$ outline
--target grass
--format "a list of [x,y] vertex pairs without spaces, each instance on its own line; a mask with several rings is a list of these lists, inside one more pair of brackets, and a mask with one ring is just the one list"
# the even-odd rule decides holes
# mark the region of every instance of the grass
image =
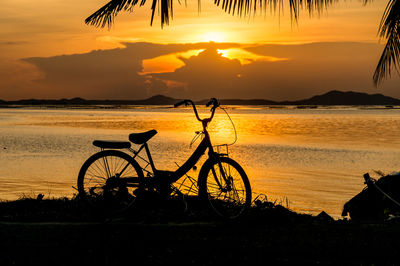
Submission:
[[[15,201],[6,201],[0,202],[0,221],[29,222],[45,222],[64,221],[68,222],[93,221],[100,221],[116,219],[122,219],[131,222],[158,222],[162,220],[172,222],[190,222],[203,221],[218,222],[221,220],[213,214],[207,207],[204,202],[200,201],[197,196],[192,196],[183,198],[179,197],[172,198],[168,200],[163,200],[156,198],[150,198],[127,211],[118,213],[113,213],[92,205],[85,200],[75,196],[71,198],[64,197],[60,198],[46,198],[41,194],[35,196],[24,196]],[[313,217],[310,215],[298,214],[281,205],[276,202],[269,202],[264,195],[258,195],[255,199],[250,210],[240,220],[254,220],[265,215],[275,217],[274,219],[285,219],[290,216],[294,219],[303,219],[303,217]],[[288,200],[284,201],[288,206]]]
[[344,220],[330,220],[325,217],[296,213],[283,206],[286,200],[279,202],[268,202],[265,197],[260,196],[241,220],[228,222],[217,218],[208,211],[196,197],[186,197],[185,202],[177,198],[164,202],[155,200],[125,213],[111,215],[93,208],[78,197],[48,199],[40,197],[22,198],[16,201],[0,202],[0,265],[72,265],[84,263],[92,265],[125,265],[129,264],[148,265],[183,264],[187,265],[240,264],[250,265],[259,264],[284,265],[302,264],[309,265],[400,265],[398,253],[400,234],[400,223],[360,223]]

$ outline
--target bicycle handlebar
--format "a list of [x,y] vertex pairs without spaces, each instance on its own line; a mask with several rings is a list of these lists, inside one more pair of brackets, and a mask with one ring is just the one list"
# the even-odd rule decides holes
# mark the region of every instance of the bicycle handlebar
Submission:
[[211,98],[210,100],[206,105],[206,107],[208,107],[212,104],[217,107],[220,105],[217,99],[215,98]]
[[206,107],[210,107],[208,106],[213,105],[210,110],[212,113],[210,117],[209,118],[201,119],[198,114],[196,107],[193,101],[188,99],[186,99],[177,103],[174,104],[174,107],[177,107],[183,105],[184,103],[186,107],[187,105],[191,104],[192,105],[195,115],[198,120],[204,124],[205,124],[209,123],[212,119],[214,115],[215,111],[216,108],[219,107],[220,104],[216,98],[211,98],[209,102],[206,105]]

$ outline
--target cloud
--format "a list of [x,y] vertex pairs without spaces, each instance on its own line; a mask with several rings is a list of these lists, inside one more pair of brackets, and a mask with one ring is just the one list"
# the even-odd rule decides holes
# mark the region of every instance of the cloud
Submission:
[[28,63],[22,61],[18,61],[7,59],[2,59],[0,66],[0,98],[5,99],[18,99],[30,97],[31,98],[33,97],[32,90],[37,86],[31,80],[41,77],[40,76],[39,70],[34,66]]
[[[81,97],[89,99],[137,99],[144,98],[157,94],[163,94],[180,98],[200,99],[213,97],[226,98],[260,98],[276,100],[292,100],[307,97],[334,89],[359,91],[373,93],[381,93],[400,98],[398,88],[399,80],[397,76],[386,82],[379,91],[372,87],[372,75],[383,45],[363,43],[319,43],[296,45],[248,45],[229,43],[158,44],[152,43],[138,42],[136,43],[124,43],[125,47],[108,50],[98,50],[83,54],[63,55],[51,57],[24,58],[18,67],[30,72],[17,71],[13,78],[7,78],[12,73],[6,66],[0,67],[0,76],[5,77],[0,83],[1,91],[0,98],[64,98]],[[161,59],[174,57],[180,62],[174,67],[169,65],[165,68],[155,66],[144,71],[143,62],[159,63]],[[234,53],[228,58],[219,51],[233,48],[244,51]],[[284,58],[288,60],[260,60],[256,58]],[[192,50],[204,50],[197,54],[190,56]],[[241,54],[247,58],[240,58]]]
[[[382,46],[378,44],[368,43],[311,43],[313,44],[289,45],[261,45],[247,48],[248,51],[262,55],[266,55],[280,57],[284,56],[291,59],[287,61],[277,62],[271,64],[268,62],[258,62],[255,64],[247,65],[244,69],[243,77],[247,80],[251,80],[253,95],[262,95],[254,86],[263,87],[268,94],[268,98],[280,100],[301,98],[335,89],[340,90],[348,90],[369,92],[376,93],[387,93],[394,88],[385,83],[379,92],[373,87],[372,76],[375,67],[378,61]],[[398,91],[396,95],[400,95]]]
[[196,98],[218,97],[223,98],[263,98],[275,100],[289,100],[300,99],[333,90],[349,90],[372,93],[385,93],[399,98],[400,93],[394,84],[399,81],[399,77],[394,77],[385,83],[379,91],[373,87],[372,74],[379,57],[382,46],[378,44],[364,43],[312,43],[314,44],[291,45],[256,45],[242,48],[249,52],[262,56],[277,58],[284,58],[288,60],[257,60],[245,63],[226,59],[211,48],[206,53],[186,59],[181,59],[186,65],[170,73],[152,74],[153,78],[184,84],[184,94]]
[[[65,55],[45,58],[27,58],[23,60],[37,67],[42,72],[42,78],[36,80],[37,86],[37,94],[47,98],[72,97],[81,97],[93,99],[137,99],[151,96],[157,93],[166,92],[167,84],[153,80],[149,81],[148,77],[140,74],[143,69],[142,64],[143,60],[157,57],[162,55],[181,52],[206,47],[209,43],[183,44],[169,44],[167,45],[140,42],[136,43],[123,43],[126,47],[108,50],[99,50],[84,54]],[[228,48],[238,46],[235,44],[224,44],[220,47]]]
[[[175,82],[183,86],[176,86],[176,87],[182,95],[182,97],[188,97],[196,99],[205,98],[209,98],[209,96],[226,98],[227,95],[238,95],[243,94],[243,90],[235,85],[238,82],[242,67],[241,62],[237,59],[232,60],[222,56],[218,51],[216,47],[209,47],[197,55],[187,59],[182,57],[180,59],[184,64],[184,66],[177,69],[173,72],[167,73],[157,73],[152,75],[152,78],[162,80],[168,82]],[[172,96],[178,93],[171,91]]]
[[41,89],[41,94],[50,97],[82,97],[94,99],[126,99],[142,98],[148,96],[147,89],[149,86],[146,77],[138,74],[142,69],[142,60],[168,53],[172,53],[187,49],[191,45],[166,45],[146,43],[123,43],[127,47],[108,50],[99,50],[84,54],[65,55],[46,58],[28,58],[23,60],[36,66],[43,74],[44,78],[36,80]]
[[18,45],[22,45],[30,43],[26,41],[6,41],[4,42],[0,42],[0,45],[12,45],[10,46]]

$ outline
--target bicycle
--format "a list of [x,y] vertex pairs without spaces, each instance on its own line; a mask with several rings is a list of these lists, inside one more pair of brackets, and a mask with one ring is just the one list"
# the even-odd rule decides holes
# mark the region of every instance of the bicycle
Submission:
[[[78,191],[80,196],[94,203],[101,203],[115,211],[129,209],[141,196],[146,191],[156,191],[164,197],[168,197],[174,189],[172,184],[177,181],[193,168],[208,148],[208,157],[200,169],[197,182],[199,196],[201,200],[206,201],[214,212],[221,217],[235,219],[242,215],[251,206],[251,187],[247,176],[240,164],[228,157],[228,152],[220,153],[214,150],[207,127],[214,117],[215,111],[221,104],[213,97],[205,106],[210,107],[211,117],[201,119],[192,100],[184,100],[175,104],[174,107],[191,105],[198,121],[202,123],[203,130],[197,133],[202,136],[202,140],[191,156],[175,171],[156,170],[147,142],[158,133],[155,129],[141,133],[133,133],[129,135],[130,142],[124,141],[114,141],[94,140],[93,145],[98,147],[102,150],[88,158],[79,171],[78,180]],[[144,160],[147,164],[142,168],[135,159],[137,157]],[[136,150],[131,149],[131,143],[141,146]],[[142,150],[146,153],[147,159],[139,155]],[[122,151],[122,149],[129,151],[132,155]]]

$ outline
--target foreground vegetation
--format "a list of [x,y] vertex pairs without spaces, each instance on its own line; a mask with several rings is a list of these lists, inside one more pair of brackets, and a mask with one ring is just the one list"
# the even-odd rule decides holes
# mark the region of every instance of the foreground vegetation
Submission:
[[399,246],[400,226],[395,220],[391,222],[356,223],[348,220],[334,220],[323,213],[317,216],[296,213],[282,206],[266,201],[257,201],[243,219],[229,222],[220,220],[209,213],[196,198],[172,200],[166,202],[150,201],[134,210],[125,213],[111,214],[93,208],[77,198],[39,199],[23,199],[16,201],[0,203],[0,265],[67,265],[86,263],[92,265],[122,265],[131,264],[142,265],[187,264],[204,265],[237,263],[256,264],[341,264],[364,265],[380,264],[397,265],[400,261],[397,254]]

